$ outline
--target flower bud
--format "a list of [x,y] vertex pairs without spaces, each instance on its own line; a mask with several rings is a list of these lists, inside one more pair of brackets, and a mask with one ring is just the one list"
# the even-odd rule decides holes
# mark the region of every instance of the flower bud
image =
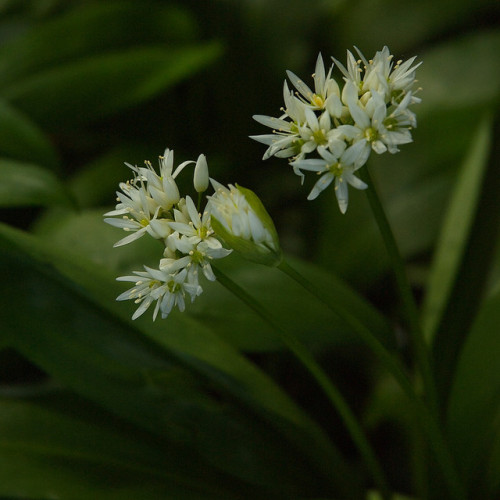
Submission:
[[238,252],[245,258],[251,261],[270,266],[277,266],[281,262],[282,254],[277,233],[273,222],[260,200],[251,190],[238,186],[229,185],[229,189],[212,180],[213,185],[216,192],[209,199],[207,207],[211,215],[211,225],[217,236],[223,239],[228,246]]
[[202,193],[206,191],[208,187],[209,183],[209,178],[208,165],[204,154],[200,154],[197,160],[194,171],[194,185],[195,189],[198,193]]

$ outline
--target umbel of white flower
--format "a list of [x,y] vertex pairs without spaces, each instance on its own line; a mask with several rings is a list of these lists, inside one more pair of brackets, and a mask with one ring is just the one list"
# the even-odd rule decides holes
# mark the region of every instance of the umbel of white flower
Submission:
[[277,233],[273,222],[257,195],[250,190],[237,185],[231,185],[227,188],[211,179],[216,194],[208,197],[207,208],[210,214],[212,226],[218,236],[222,238],[228,247],[236,251],[248,260],[270,266],[278,266],[282,259],[282,254]]
[[117,242],[114,246],[122,246],[147,235],[163,242],[164,250],[157,270],[144,266],[144,271],[134,271],[132,275],[120,277],[119,281],[133,282],[134,286],[119,296],[117,300],[133,300],[139,305],[132,318],[135,319],[141,315],[155,302],[153,320],[160,313],[163,318],[167,317],[174,307],[184,311],[186,297],[192,301],[203,292],[199,279],[201,274],[211,282],[216,279],[211,266],[212,261],[227,256],[232,250],[225,249],[215,236],[210,221],[210,215],[205,209],[201,215],[190,196],[181,197],[176,182],[177,175],[188,165],[195,164],[193,183],[196,191],[202,194],[208,187],[208,165],[204,155],[200,155],[197,161],[187,161],[181,164],[174,170],[174,152],[168,148],[159,160],[159,174],[149,162],[145,162],[145,168],[126,164],[132,170],[133,178],[125,183],[120,183],[120,189],[117,193],[117,204],[115,210],[106,213],[104,221],[129,233],[126,237]]
[[[285,80],[283,92],[285,105],[281,117],[254,115],[255,120],[272,129],[272,133],[250,137],[268,146],[263,159],[273,156],[287,158],[295,173],[304,181],[304,171],[316,172],[319,177],[308,197],[309,201],[315,198],[333,182],[340,211],[345,214],[348,204],[348,184],[360,190],[369,187],[354,174],[367,162],[371,153],[397,153],[400,145],[412,142],[411,130],[417,126],[416,117],[410,106],[420,102],[415,89],[415,71],[421,63],[413,65],[416,57],[394,63],[388,48],[384,48],[368,61],[357,48],[358,60],[347,50],[347,66],[334,59],[334,63],[326,73],[322,55],[318,56],[313,76],[314,90],[289,70],[287,75],[296,91],[292,92]],[[344,81],[342,89],[332,76],[335,64],[339,69]]]

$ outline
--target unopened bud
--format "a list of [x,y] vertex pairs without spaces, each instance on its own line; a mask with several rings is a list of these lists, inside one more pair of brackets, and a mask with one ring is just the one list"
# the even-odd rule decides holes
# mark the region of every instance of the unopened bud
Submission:
[[194,171],[194,185],[195,189],[198,193],[202,193],[206,191],[208,187],[209,183],[209,177],[208,166],[206,158],[204,154],[200,154],[197,160],[196,165]]
[[211,216],[211,225],[215,232],[230,248],[235,250],[248,260],[270,266],[278,266],[282,259],[282,254],[277,233],[273,222],[259,198],[251,190],[237,186],[229,185],[229,189],[212,180],[216,193],[210,197],[208,206]]

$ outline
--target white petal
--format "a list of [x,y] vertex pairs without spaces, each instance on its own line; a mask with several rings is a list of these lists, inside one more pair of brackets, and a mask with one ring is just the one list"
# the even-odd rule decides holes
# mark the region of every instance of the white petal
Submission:
[[316,94],[322,95],[324,91],[325,81],[325,69],[323,59],[321,53],[319,53],[316,63],[315,71],[314,76],[315,88]]
[[335,185],[335,191],[339,206],[341,213],[345,213],[347,209],[348,205],[348,186],[346,182],[344,182],[342,178],[337,178]]
[[307,198],[309,200],[313,200],[317,198],[320,193],[330,185],[334,178],[334,173],[328,172],[319,179],[314,186]]
[[149,297],[146,297],[142,302],[138,308],[134,313],[132,317],[132,320],[134,320],[141,316],[149,307],[153,301],[153,299]]
[[299,169],[317,172],[322,172],[327,168],[327,164],[324,160],[318,159],[310,159],[308,160],[298,160],[291,163],[294,169]]
[[292,72],[288,70],[287,71],[287,75],[290,80],[297,90],[309,101],[311,100],[313,93],[309,87],[296,75]]
[[271,128],[277,130],[290,131],[290,127],[291,123],[284,120],[273,117],[262,115],[253,115],[253,119],[263,125]]
[[116,247],[122,246],[132,242],[138,239],[144,235],[147,229],[147,227],[145,227],[116,242],[113,246]]
[[190,196],[186,196],[186,206],[191,220],[196,228],[200,228],[201,226],[201,219],[197,209],[193,201]]

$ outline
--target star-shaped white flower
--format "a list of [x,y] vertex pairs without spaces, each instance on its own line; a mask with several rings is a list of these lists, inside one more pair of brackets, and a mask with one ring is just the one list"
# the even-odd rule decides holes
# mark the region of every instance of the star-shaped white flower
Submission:
[[335,192],[341,213],[345,213],[348,205],[348,184],[357,189],[366,189],[368,186],[353,174],[359,167],[355,166],[360,163],[360,158],[364,153],[362,144],[358,143],[346,148],[344,143],[340,141],[329,149],[321,147],[317,149],[322,159],[297,160],[291,164],[296,168],[315,172],[322,177],[316,183],[308,196],[308,200],[313,200],[335,180]]
[[116,300],[134,300],[135,304],[140,304],[132,317],[133,321],[140,316],[156,301],[156,305],[153,314],[153,320],[155,320],[159,311],[161,312],[162,318],[166,318],[176,305],[181,312],[185,310],[185,297],[187,293],[193,302],[196,296],[202,293],[201,287],[190,284],[186,282],[187,270],[185,269],[173,274],[160,270],[153,269],[145,266],[145,271],[134,271],[135,276],[125,276],[117,278],[118,281],[123,281],[134,282],[135,286],[118,296]]
[[331,76],[333,65],[330,68],[327,74],[326,73],[322,56],[319,53],[316,63],[315,71],[313,75],[314,81],[314,90],[313,92],[307,84],[291,71],[287,71],[288,77],[294,86],[298,90],[300,99],[310,108],[316,110],[327,110],[332,117],[339,117],[341,113],[342,107],[340,100],[340,90],[338,84]]
[[[147,232],[156,239],[166,238],[171,231],[170,227],[165,219],[158,219],[158,215],[161,208],[151,196],[146,187],[142,179],[136,177],[132,182],[122,183],[120,185],[122,192],[117,192],[117,197],[119,202],[114,211],[106,212],[104,222],[132,233],[128,236],[115,243],[115,247],[121,246],[132,242],[138,239]],[[113,217],[121,215],[123,218],[117,219]]]

